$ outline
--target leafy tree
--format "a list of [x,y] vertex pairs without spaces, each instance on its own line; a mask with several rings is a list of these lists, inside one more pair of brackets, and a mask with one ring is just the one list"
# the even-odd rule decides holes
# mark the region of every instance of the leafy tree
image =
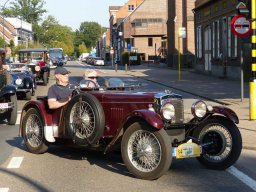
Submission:
[[42,22],[41,26],[38,26],[37,30],[36,28],[37,33],[37,40],[44,45],[49,48],[54,47],[59,47],[63,48],[64,52],[67,54],[72,54],[74,51],[74,47],[73,43],[74,35],[71,28],[69,27],[60,25],[56,19],[52,16],[48,16],[47,19]]
[[40,19],[43,15],[43,14],[47,12],[43,7],[45,3],[45,1],[43,0],[16,0],[11,2],[10,3],[10,7],[8,8],[2,9],[1,14],[2,14],[9,17],[20,17],[24,20],[30,23],[35,24],[33,23],[37,23],[42,19]]
[[79,45],[78,48],[79,55],[82,55],[80,54],[84,53],[88,52],[88,50],[84,43],[83,43]]
[[102,31],[102,27],[96,22],[82,22],[79,29],[76,34],[77,36],[77,41],[80,45],[83,41],[87,48],[88,47],[95,47],[96,43],[101,35]]

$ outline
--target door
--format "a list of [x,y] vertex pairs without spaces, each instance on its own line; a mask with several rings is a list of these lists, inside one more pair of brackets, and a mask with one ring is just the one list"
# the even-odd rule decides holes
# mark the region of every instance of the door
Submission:
[[212,42],[211,37],[211,27],[209,26],[208,25],[205,29],[204,36],[204,49],[205,65],[205,71],[209,71],[209,73],[212,69],[211,56],[212,58],[212,50],[211,46]]

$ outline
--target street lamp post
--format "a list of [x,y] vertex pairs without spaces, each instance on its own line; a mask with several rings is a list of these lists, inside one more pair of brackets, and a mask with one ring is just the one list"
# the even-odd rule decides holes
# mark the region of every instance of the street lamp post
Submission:
[[[3,47],[5,50],[5,23],[4,14],[2,17],[3,21],[2,26],[3,24],[2,28],[3,26]],[[9,0],[8,0],[4,3],[3,7],[3,11],[5,8],[6,3],[7,4]]]

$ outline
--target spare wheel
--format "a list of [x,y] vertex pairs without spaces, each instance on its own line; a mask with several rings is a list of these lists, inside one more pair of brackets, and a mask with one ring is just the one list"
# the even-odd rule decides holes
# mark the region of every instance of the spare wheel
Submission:
[[66,113],[65,114],[65,121],[67,130],[69,135],[77,145],[88,145],[97,143],[102,136],[104,131],[105,122],[105,118],[104,111],[100,102],[92,94],[84,93],[74,96],[68,104]]

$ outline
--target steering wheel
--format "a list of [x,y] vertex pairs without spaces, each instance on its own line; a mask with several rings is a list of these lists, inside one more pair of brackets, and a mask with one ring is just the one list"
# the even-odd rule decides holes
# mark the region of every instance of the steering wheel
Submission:
[[93,81],[89,79],[84,79],[80,81],[80,87],[83,88],[93,88],[97,87],[97,84]]

